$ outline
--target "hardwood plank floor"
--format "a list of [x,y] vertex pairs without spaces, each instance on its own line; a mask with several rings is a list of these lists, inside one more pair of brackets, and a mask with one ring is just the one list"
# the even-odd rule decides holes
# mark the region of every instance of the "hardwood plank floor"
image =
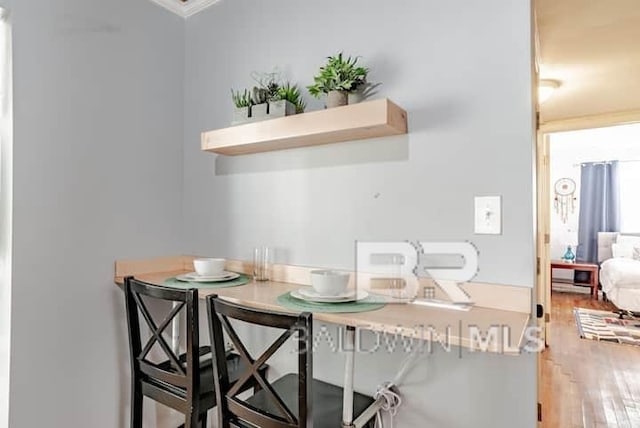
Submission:
[[616,309],[611,303],[592,300],[589,295],[553,291],[552,296],[550,347],[542,354],[542,428],[596,428],[605,427],[640,428],[640,346],[626,345],[600,342],[579,338],[573,312],[574,307],[608,310]]

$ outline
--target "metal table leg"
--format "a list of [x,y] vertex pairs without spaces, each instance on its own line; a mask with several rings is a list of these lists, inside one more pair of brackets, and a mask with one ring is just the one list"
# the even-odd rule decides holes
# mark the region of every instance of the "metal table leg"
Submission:
[[[397,386],[402,383],[409,372],[413,367],[421,353],[421,347],[415,347],[409,355],[402,362],[398,373],[393,381],[382,385],[381,386],[388,389],[392,393],[396,395],[400,394],[399,390]],[[359,415],[356,418],[351,425],[346,425],[355,428],[362,428],[368,424],[375,417],[379,410],[389,406],[388,400],[382,394],[376,393],[377,398],[372,404]],[[381,391],[380,386],[377,392]]]
[[345,344],[344,348],[345,356],[345,369],[344,378],[343,401],[343,409],[342,428],[353,427],[353,408],[354,392],[353,388],[354,380],[354,368],[355,346],[355,327],[347,326],[345,337]]
[[356,419],[352,425],[356,428],[361,428],[365,426],[371,419],[375,418],[378,411],[382,408],[385,403],[385,398],[379,398],[360,414]]

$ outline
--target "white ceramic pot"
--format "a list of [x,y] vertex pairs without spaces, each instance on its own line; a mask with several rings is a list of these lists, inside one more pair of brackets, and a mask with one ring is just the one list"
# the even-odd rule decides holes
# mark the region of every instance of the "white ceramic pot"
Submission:
[[268,105],[267,103],[263,103],[261,104],[253,105],[251,108],[251,119],[252,121],[256,121],[263,120],[268,118]]
[[275,118],[288,116],[296,114],[296,106],[292,103],[287,100],[278,100],[280,101],[269,102],[269,110],[268,114],[269,118]]
[[357,92],[352,92],[348,94],[348,105],[356,104],[361,102],[364,100],[364,96],[362,91],[360,90],[355,91]]
[[235,107],[233,111],[232,120],[232,125],[236,125],[248,122],[250,118],[250,111],[249,107]]
[[347,105],[348,101],[348,93],[344,91],[330,91],[327,95],[326,105],[328,109],[329,108],[343,106]]

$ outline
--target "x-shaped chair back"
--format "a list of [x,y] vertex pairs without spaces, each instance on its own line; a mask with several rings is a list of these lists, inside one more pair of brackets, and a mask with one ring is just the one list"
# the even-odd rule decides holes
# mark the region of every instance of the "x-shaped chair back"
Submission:
[[[185,390],[186,397],[172,397],[171,399],[187,403],[191,402],[194,392],[199,390],[199,340],[197,289],[181,290],[153,285],[137,280],[132,277],[126,277],[125,284],[126,309],[129,330],[130,352],[132,371],[132,376],[139,381],[152,384],[157,386],[159,381]],[[163,337],[163,333],[182,311],[186,313],[186,353],[181,359]],[[173,307],[162,320],[156,320],[143,299],[144,296],[173,303]],[[157,343],[169,363],[156,363],[149,360],[149,353]],[[150,338],[143,345],[141,335],[140,313],[151,334]],[[184,403],[176,403],[178,408]]]
[[[312,397],[311,392],[312,378],[312,316],[309,312],[297,316],[283,313],[267,312],[245,307],[219,299],[217,296],[208,296],[207,301],[207,309],[209,314],[210,332],[214,358],[214,381],[217,401],[219,408],[218,415],[220,427],[227,428],[233,424],[245,422],[264,428],[312,428]],[[297,334],[298,348],[298,410],[294,413],[263,376],[259,369],[293,334]],[[244,345],[229,320],[234,319],[252,324],[279,329],[285,331],[267,349],[262,355],[254,359]],[[236,397],[245,383],[253,378],[262,387],[261,393],[266,395],[277,411],[273,413],[253,406],[246,401]],[[231,385],[227,370],[223,330],[227,334],[246,366],[246,371],[240,373],[238,381]]]

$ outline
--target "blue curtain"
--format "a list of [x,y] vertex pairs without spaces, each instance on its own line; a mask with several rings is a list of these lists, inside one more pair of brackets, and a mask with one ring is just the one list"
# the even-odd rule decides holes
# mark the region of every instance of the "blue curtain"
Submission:
[[577,258],[579,261],[597,263],[597,232],[614,232],[619,231],[620,220],[619,183],[618,173],[619,167],[617,160],[612,162],[588,163],[582,165],[581,175],[580,206],[579,218]]

